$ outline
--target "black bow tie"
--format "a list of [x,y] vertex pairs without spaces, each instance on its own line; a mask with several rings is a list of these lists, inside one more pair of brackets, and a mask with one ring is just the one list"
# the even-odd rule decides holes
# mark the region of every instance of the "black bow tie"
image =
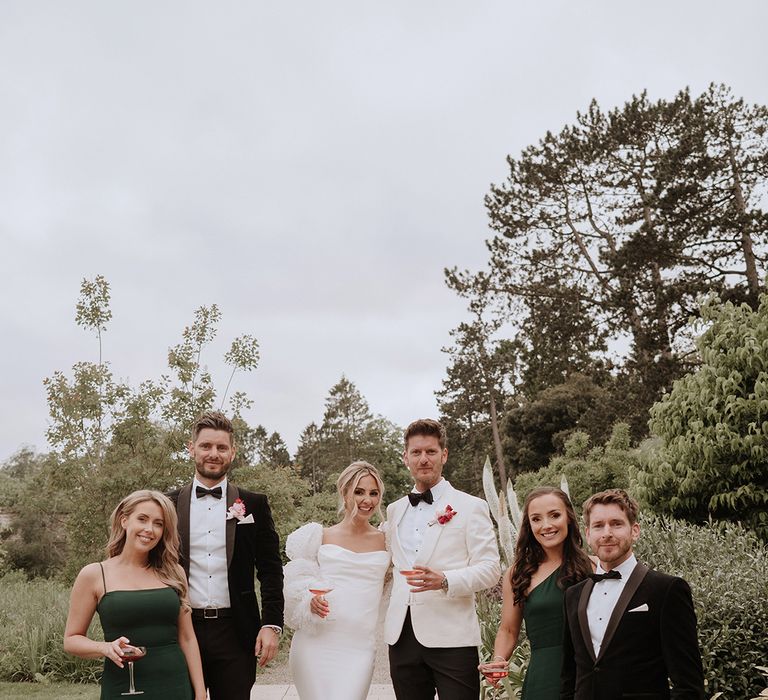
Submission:
[[427,489],[427,490],[421,493],[417,493],[413,492],[407,494],[411,505],[416,507],[422,500],[428,504],[433,504],[433,496],[431,490]]
[[605,580],[614,579],[622,579],[621,573],[617,570],[612,570],[605,573],[600,574],[594,573],[588,575],[593,581],[597,582]]
[[209,495],[217,499],[222,499],[222,489],[220,485],[211,489],[207,489],[199,485],[196,488],[196,498],[202,498]]

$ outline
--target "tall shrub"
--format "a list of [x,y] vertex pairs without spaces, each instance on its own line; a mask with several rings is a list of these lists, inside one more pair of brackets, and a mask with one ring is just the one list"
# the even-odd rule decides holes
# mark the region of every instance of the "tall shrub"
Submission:
[[759,693],[765,684],[757,667],[768,658],[768,550],[753,534],[736,524],[714,523],[698,526],[681,521],[649,515],[641,520],[641,535],[636,547],[638,559],[666,573],[683,577],[691,586],[698,622],[698,633],[707,686],[707,698],[720,691],[726,699],[750,698]]
[[756,311],[745,304],[722,303],[712,296],[701,306],[701,316],[707,328],[697,341],[702,366],[674,383],[673,390],[651,408],[651,431],[663,439],[663,446],[653,454],[649,466],[639,474],[640,495],[657,510],[693,521],[703,521],[710,517],[727,520],[739,520],[755,530],[764,540],[768,540],[768,295],[762,294]]

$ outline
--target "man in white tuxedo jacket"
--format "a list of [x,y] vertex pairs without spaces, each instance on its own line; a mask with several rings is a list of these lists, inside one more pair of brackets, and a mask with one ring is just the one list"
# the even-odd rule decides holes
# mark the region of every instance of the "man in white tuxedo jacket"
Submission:
[[390,671],[397,700],[433,700],[436,689],[441,700],[476,700],[479,694],[478,647],[481,641],[474,597],[475,592],[494,586],[500,577],[499,553],[486,502],[454,488],[441,475],[447,456],[445,429],[436,420],[422,419],[412,423],[405,431],[404,463],[409,469],[415,482],[413,492],[388,506],[386,532],[394,569],[392,594],[385,622],[385,639],[389,646]]

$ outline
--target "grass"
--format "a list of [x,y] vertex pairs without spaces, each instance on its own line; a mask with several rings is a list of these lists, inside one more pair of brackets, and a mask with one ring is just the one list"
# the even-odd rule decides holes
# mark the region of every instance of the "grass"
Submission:
[[82,700],[98,700],[101,688],[95,684],[42,683],[18,683],[0,682],[0,696],[5,700],[12,700],[32,698],[36,700],[68,700],[76,698]]

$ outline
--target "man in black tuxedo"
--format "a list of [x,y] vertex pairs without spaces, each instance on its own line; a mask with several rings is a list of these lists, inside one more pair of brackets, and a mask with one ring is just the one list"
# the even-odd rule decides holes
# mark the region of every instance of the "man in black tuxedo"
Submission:
[[637,522],[638,505],[624,490],[612,489],[591,496],[584,504],[583,511],[588,542],[600,561],[596,573],[566,590],[563,667],[561,677],[561,700],[668,699],[704,700],[703,670],[697,641],[696,620],[690,588],[683,579],[652,570],[636,561],[632,546],[639,536],[640,528]]
[[[220,412],[209,412],[202,415],[194,425],[188,449],[197,469],[193,482],[168,494],[177,509],[181,547],[180,558],[188,577],[193,624],[200,649],[206,685],[212,700],[248,700],[255,678],[257,656],[262,667],[276,655],[283,622],[283,577],[278,538],[266,496],[241,489],[229,483],[226,477],[236,452],[231,422]],[[258,605],[254,585],[254,572],[260,581],[261,612]]]

